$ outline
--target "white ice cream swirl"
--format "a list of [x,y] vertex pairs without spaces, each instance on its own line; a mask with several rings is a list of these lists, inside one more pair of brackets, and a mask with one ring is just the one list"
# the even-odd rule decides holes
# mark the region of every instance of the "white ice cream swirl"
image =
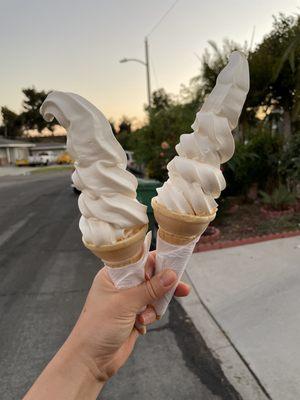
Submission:
[[41,108],[40,112],[47,121],[51,121],[55,117],[60,124],[67,130],[67,148],[70,155],[75,161],[75,170],[72,179],[76,187],[82,192],[79,197],[78,204],[82,215],[79,224],[85,242],[93,244],[97,246],[105,244],[112,244],[129,234],[131,228],[147,224],[148,220],[145,206],[139,203],[136,199],[137,180],[130,172],[126,170],[127,162],[126,154],[116,139],[109,123],[101,112],[87,100],[76,94],[54,91],[48,95]]
[[190,134],[184,134],[180,136],[180,143],[175,147],[178,154],[167,165],[169,178],[158,191],[157,201],[175,212],[200,215],[213,213],[217,206],[215,199],[219,197],[221,192],[227,185],[220,169],[220,164],[229,160],[233,156],[235,145],[231,132],[237,125],[239,117],[249,89],[249,73],[247,60],[240,52],[236,51],[231,54],[228,63],[218,76],[215,87],[205,101],[201,109],[196,115],[196,119],[192,126],[194,132]]

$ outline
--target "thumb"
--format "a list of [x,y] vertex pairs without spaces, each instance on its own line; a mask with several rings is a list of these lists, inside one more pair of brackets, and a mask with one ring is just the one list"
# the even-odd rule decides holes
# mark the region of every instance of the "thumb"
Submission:
[[166,269],[138,286],[130,289],[126,290],[127,304],[129,304],[137,313],[145,306],[152,303],[152,302],[161,298],[177,283],[177,276],[175,272],[170,269]]

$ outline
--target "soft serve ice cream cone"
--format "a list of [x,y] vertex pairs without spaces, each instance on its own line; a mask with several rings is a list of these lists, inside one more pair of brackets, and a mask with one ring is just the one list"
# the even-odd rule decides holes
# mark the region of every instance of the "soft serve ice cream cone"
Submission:
[[[231,131],[237,127],[239,117],[249,89],[249,73],[247,60],[244,55],[237,51],[231,54],[228,63],[219,75],[214,88],[197,114],[196,119],[192,126],[193,133],[180,135],[180,142],[176,147],[177,155],[167,165],[169,178],[158,191],[158,196],[152,199],[154,214],[159,226],[157,244],[157,255],[156,262],[157,272],[165,268],[172,268],[176,270],[179,280],[183,273],[197,241],[208,225],[215,217],[217,209],[216,199],[225,187],[226,183],[220,168],[221,164],[229,160],[234,152],[234,141]],[[173,294],[170,292],[164,299],[154,304],[157,313],[160,317],[165,311]]]
[[148,224],[148,220],[145,206],[139,203],[136,198],[137,179],[126,169],[127,163],[126,154],[116,139],[109,123],[101,112],[87,100],[76,94],[54,91],[48,95],[41,108],[40,112],[47,121],[51,121],[55,117],[59,123],[67,130],[67,150],[75,161],[75,169],[72,179],[77,189],[81,191],[78,202],[82,216],[79,223],[83,242],[97,257],[101,258],[108,267],[109,274],[117,287],[128,287],[136,285],[144,280],[144,267],[149,249],[149,233],[145,241]]

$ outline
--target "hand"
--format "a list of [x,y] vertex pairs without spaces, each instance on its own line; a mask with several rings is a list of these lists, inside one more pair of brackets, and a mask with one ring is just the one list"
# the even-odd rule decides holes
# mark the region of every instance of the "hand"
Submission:
[[[65,345],[72,351],[76,353],[91,370],[97,379],[104,382],[115,373],[125,363],[132,351],[138,336],[138,332],[134,327],[136,319],[141,323],[146,325],[152,323],[156,320],[155,310],[147,305],[162,297],[176,284],[177,278],[176,273],[171,270],[166,270],[153,277],[155,265],[155,252],[151,252],[149,256],[145,269],[146,282],[134,288],[120,290],[116,289],[109,277],[105,267],[96,275],[80,317]],[[183,283],[179,283],[175,292],[176,296],[186,296],[189,292],[189,287]],[[147,308],[137,317],[137,314],[145,307]]]

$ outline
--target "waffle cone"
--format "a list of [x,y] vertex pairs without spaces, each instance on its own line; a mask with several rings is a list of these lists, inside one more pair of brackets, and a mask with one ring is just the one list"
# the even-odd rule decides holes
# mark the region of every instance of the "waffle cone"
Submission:
[[171,244],[180,245],[184,245],[190,242],[202,234],[210,223],[216,216],[216,209],[212,214],[202,215],[197,215],[181,214],[170,210],[157,202],[157,198],[153,198],[151,203],[154,211],[154,215],[159,226],[159,230],[158,233],[161,239]]
[[102,259],[105,264],[111,267],[119,268],[130,264],[135,262],[139,260],[142,255],[143,251],[143,246],[148,227],[148,225],[144,225],[135,228],[131,230],[132,234],[129,236],[116,242],[116,243],[109,245],[96,246],[90,243],[85,242],[84,239],[82,239],[85,246],[94,254],[99,258]]

